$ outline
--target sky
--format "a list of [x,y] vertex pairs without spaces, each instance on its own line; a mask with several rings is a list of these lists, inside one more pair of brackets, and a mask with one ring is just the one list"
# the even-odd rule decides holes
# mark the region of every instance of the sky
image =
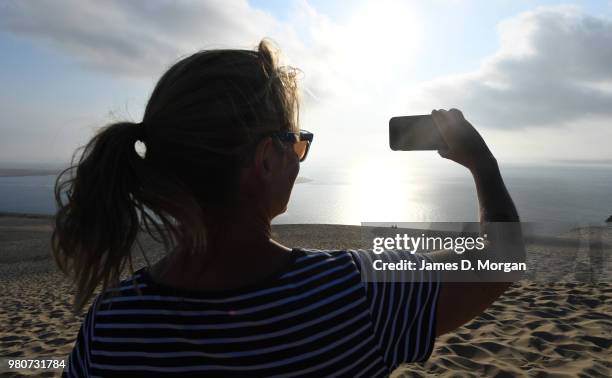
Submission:
[[432,109],[459,108],[482,135],[499,161],[536,165],[549,162],[576,160],[611,161],[612,153],[612,1],[565,2],[516,0],[482,1],[458,0],[398,1],[257,0],[165,1],[8,0],[0,2],[0,166],[42,166],[67,163],[75,149],[91,138],[99,127],[120,120],[141,121],[147,99],[160,75],[176,61],[202,48],[254,48],[263,37],[270,38],[281,49],[283,62],[300,69],[303,102],[300,115],[303,128],[316,134],[308,161],[313,167],[366,161],[371,166],[440,159],[434,152],[410,153],[390,152],[388,145],[388,120],[393,116],[431,113]]

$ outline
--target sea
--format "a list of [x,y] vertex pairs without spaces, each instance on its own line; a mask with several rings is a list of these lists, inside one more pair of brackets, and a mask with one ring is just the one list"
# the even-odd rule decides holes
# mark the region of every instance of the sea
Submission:
[[[353,169],[342,169],[331,167],[303,168],[293,189],[287,211],[273,220],[277,224],[296,224],[305,223],[358,225],[367,222],[478,222],[478,205],[475,185],[472,177],[466,169],[416,169],[400,171],[364,165]],[[522,164],[514,165],[508,164],[501,167],[506,186],[514,201],[523,222],[558,223],[580,225],[603,224],[612,213],[612,166],[599,164],[590,165],[580,164],[534,166]],[[56,175],[36,176],[0,177],[0,212],[44,214],[54,214],[56,210],[53,191]]]

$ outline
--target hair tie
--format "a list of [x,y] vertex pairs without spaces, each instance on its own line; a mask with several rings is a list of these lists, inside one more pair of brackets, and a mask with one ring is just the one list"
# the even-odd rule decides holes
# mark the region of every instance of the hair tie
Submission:
[[138,128],[136,140],[134,144],[134,148],[136,153],[144,160],[146,156],[147,147],[145,143],[147,141],[145,124],[142,121],[134,124]]

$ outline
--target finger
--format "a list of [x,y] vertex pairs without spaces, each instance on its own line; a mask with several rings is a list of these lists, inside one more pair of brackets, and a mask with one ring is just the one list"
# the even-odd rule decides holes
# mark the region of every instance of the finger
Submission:
[[447,128],[451,127],[455,120],[455,117],[451,112],[444,109],[441,109],[437,111],[439,117]]
[[444,114],[445,111],[441,110],[436,110],[432,111],[432,116],[433,122],[436,126],[444,138],[444,135],[448,133],[449,131],[450,126],[450,122]]
[[463,113],[458,109],[454,108],[451,108],[449,111],[449,113],[454,115],[458,117],[460,119],[464,119]]
[[437,110],[433,110],[431,114],[434,126],[437,128],[440,133],[440,134],[444,135],[445,133],[445,121]]
[[445,124],[445,119],[443,115],[442,114],[441,110],[433,110],[432,113],[432,118],[434,121],[434,122],[438,127],[443,126],[444,122]]
[[452,116],[452,120],[451,122],[455,125],[456,125],[457,129],[461,129],[463,130],[467,128],[468,124],[461,111],[455,108],[453,108],[448,113],[451,118]]
[[447,111],[444,109],[438,109],[436,112],[441,119],[446,119]]

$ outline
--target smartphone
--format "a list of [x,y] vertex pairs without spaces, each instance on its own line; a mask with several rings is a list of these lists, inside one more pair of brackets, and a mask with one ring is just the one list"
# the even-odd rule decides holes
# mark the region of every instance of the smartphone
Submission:
[[441,150],[447,147],[438,129],[434,124],[431,115],[417,115],[411,116],[394,117],[389,120],[389,140],[390,148],[395,151]]

